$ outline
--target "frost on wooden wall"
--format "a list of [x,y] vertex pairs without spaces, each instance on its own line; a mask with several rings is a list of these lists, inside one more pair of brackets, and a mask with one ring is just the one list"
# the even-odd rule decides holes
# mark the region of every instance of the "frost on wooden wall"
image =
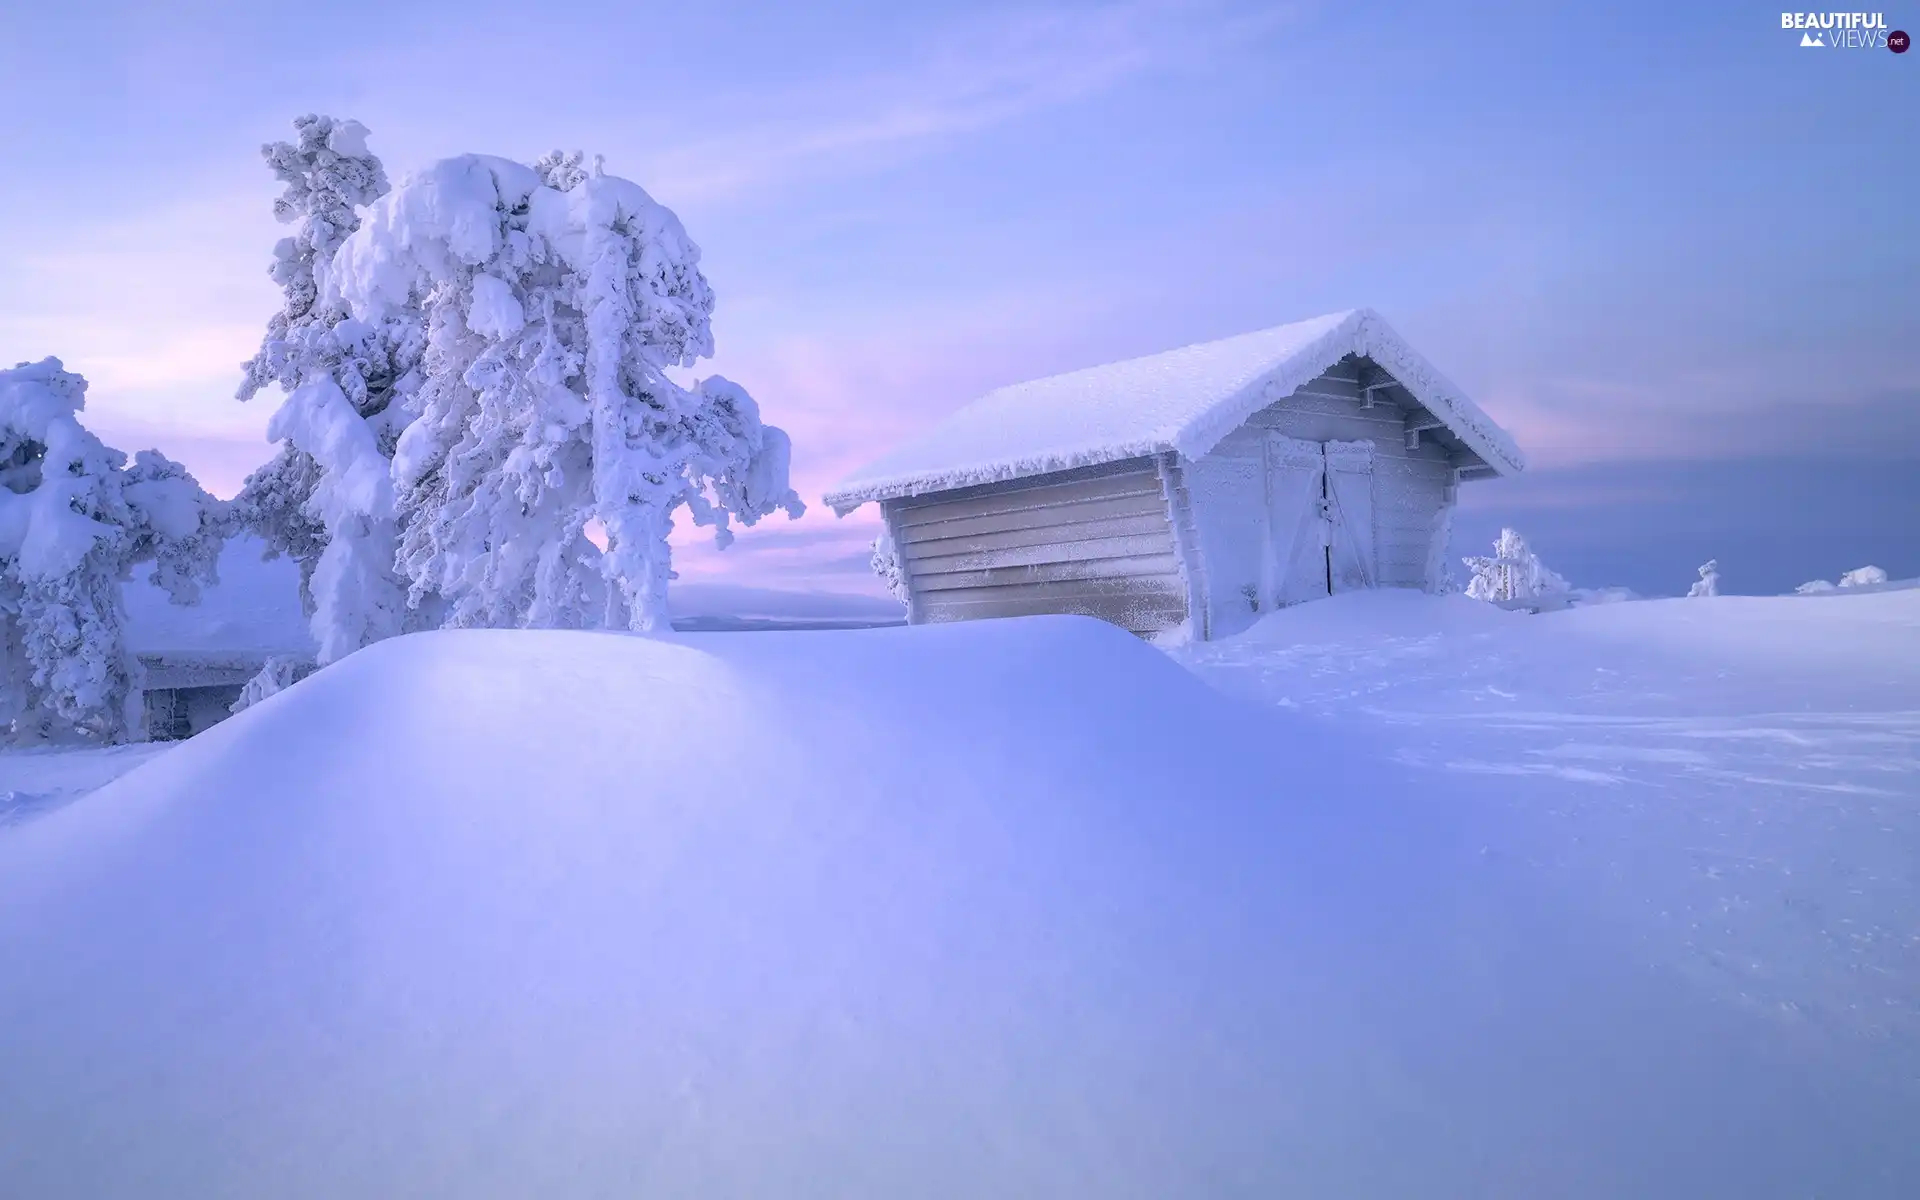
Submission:
[[1456,504],[1457,484],[1451,483],[1447,486],[1444,501],[1433,517],[1428,554],[1423,574],[1423,587],[1429,594],[1440,595],[1451,594],[1459,590],[1459,584],[1453,571],[1450,547]]
[[912,578],[912,618],[916,623],[1054,613],[1075,613],[1104,619],[1141,634],[1174,627],[1186,618],[1186,593],[1157,465],[1147,460],[1131,460],[981,488],[959,489],[934,496],[885,502],[897,549]]
[[1209,455],[1189,465],[1186,474],[1195,520],[1196,546],[1207,578],[1208,630],[1215,638],[1247,626],[1258,612],[1269,609],[1272,584],[1267,563],[1266,486],[1260,435],[1244,428],[1229,436]]

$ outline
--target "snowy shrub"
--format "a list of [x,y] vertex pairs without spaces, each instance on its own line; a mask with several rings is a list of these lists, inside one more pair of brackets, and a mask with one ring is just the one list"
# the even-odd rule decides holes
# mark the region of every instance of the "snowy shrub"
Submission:
[[1719,576],[1717,560],[1712,560],[1698,568],[1699,579],[1691,585],[1687,594],[1689,598],[1715,597],[1719,595]]
[[[711,355],[712,292],[698,269],[699,253],[674,215],[634,184],[555,153],[530,166],[477,154],[441,161],[374,202],[334,259],[331,283],[358,319],[373,327],[422,313],[427,331],[419,388],[405,398],[410,423],[397,442],[391,475],[400,534],[399,561],[413,607],[437,600],[445,625],[659,627],[667,621],[668,531],[681,508],[726,546],[734,519],[748,526],[779,508],[797,517],[805,508],[788,483],[790,444],[783,431],[765,424],[747,391],[717,375],[683,387],[665,373]],[[585,536],[590,522],[605,532],[604,552]]]
[[1884,569],[1869,565],[1846,572],[1840,578],[1837,584],[1823,580],[1813,580],[1798,586],[1795,590],[1796,594],[1805,595],[1826,593],[1848,588],[1871,587],[1887,583],[1890,577]]
[[68,731],[119,742],[139,727],[139,666],[124,644],[125,615],[121,587],[136,564],[152,562],[151,581],[178,603],[197,602],[201,585],[214,583],[218,553],[228,531],[228,508],[205,493],[183,467],[154,451],[141,451],[132,462],[83,428],[77,417],[84,406],[85,380],[52,358],[0,372],[0,583],[0,715],[16,737],[37,738]]
[[1847,588],[1880,585],[1888,582],[1889,576],[1885,569],[1869,565],[1849,571],[1842,575],[1838,582],[1838,587]]
[[236,714],[292,686],[306,671],[307,665],[294,658],[274,656],[267,659],[260,671],[244,685],[241,695],[228,710]]
[[904,566],[899,557],[896,546],[889,530],[884,526],[873,544],[870,562],[873,571],[886,585],[891,595],[903,605],[909,603],[910,596]]
[[283,290],[282,310],[271,318],[260,350],[247,364],[238,396],[244,401],[274,383],[286,394],[269,425],[269,437],[282,444],[278,456],[248,479],[235,505],[239,521],[267,543],[270,553],[290,555],[300,565],[303,605],[311,615],[321,663],[402,629],[406,594],[395,570],[396,518],[388,466],[405,411],[393,401],[415,388],[426,334],[419,313],[401,310],[374,322],[355,321],[327,286],[332,255],[361,222],[355,210],[389,191],[382,164],[365,147],[366,129],[357,122],[310,115],[295,120],[297,140],[262,147],[268,166],[285,186],[274,215],[294,231],[277,245],[270,274]]
[[1518,600],[1565,593],[1571,590],[1567,581],[1546,567],[1533,553],[1519,533],[1511,529],[1503,529],[1495,545],[1495,554],[1491,557],[1469,557],[1462,560],[1472,573],[1465,593],[1471,598],[1496,602]]

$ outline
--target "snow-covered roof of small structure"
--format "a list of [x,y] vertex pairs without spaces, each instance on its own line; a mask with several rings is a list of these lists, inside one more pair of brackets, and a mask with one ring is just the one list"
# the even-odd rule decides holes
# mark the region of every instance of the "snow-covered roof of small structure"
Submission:
[[1369,309],[1357,309],[1154,355],[1000,388],[981,397],[843,481],[824,501],[843,515],[867,501],[934,492],[1171,451],[1197,459],[1258,411],[1320,375],[1348,355],[1366,356],[1383,369],[1494,470],[1504,475],[1522,470],[1525,460],[1512,438]]
[[219,561],[220,584],[205,589],[197,605],[174,605],[163,590],[146,581],[144,568],[135,568],[133,579],[122,587],[128,613],[127,644],[138,656],[178,662],[241,661],[284,655],[312,658],[316,648],[299,598],[299,569],[291,559],[262,560],[264,544],[248,536],[228,542]]

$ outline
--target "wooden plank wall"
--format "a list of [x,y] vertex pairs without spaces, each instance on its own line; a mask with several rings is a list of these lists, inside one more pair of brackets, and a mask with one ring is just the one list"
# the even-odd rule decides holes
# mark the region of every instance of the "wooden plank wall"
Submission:
[[1186,594],[1159,471],[1153,460],[1145,458],[888,502],[884,509],[911,580],[914,622],[1071,612],[1101,618],[1142,635],[1170,628],[1186,618]]
[[[1263,503],[1257,493],[1266,430],[1277,430],[1293,437],[1316,441],[1368,439],[1375,447],[1374,524],[1380,586],[1422,587],[1435,514],[1446,503],[1453,476],[1452,451],[1432,434],[1423,435],[1416,450],[1407,450],[1405,428],[1408,410],[1388,398],[1401,392],[1379,393],[1372,408],[1361,407],[1360,362],[1349,358],[1283,399],[1263,409],[1188,469],[1203,560],[1216,620],[1228,625],[1244,623],[1248,616],[1243,588],[1259,585],[1260,541],[1265,536]],[[1374,368],[1375,382],[1383,376]]]

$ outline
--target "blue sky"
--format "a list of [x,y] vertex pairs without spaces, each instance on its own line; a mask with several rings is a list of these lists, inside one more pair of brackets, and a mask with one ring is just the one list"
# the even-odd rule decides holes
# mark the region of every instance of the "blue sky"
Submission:
[[[0,360],[59,356],[92,379],[92,424],[123,449],[157,444],[225,494],[266,454],[266,407],[230,397],[276,295],[266,276],[275,188],[256,151],[304,110],[360,118],[394,175],[455,152],[531,157],[556,146],[594,151],[682,215],[719,296],[715,368],[744,383],[796,438],[796,482],[809,500],[849,469],[991,386],[1361,305],[1375,307],[1522,441],[1535,465],[1526,477],[1466,488],[1461,551],[1514,523],[1575,582],[1680,592],[1704,559],[1718,556],[1732,590],[1775,591],[1872,561],[1901,576],[1920,572],[1920,54],[1806,49],[1761,5],[1283,5],[587,4],[556,11],[524,5],[45,5],[1,17]],[[748,533],[724,556],[686,545],[682,572],[780,586],[864,589],[865,514],[839,522],[823,511]],[[1920,28],[1918,4],[1886,13],[1894,27]]]

